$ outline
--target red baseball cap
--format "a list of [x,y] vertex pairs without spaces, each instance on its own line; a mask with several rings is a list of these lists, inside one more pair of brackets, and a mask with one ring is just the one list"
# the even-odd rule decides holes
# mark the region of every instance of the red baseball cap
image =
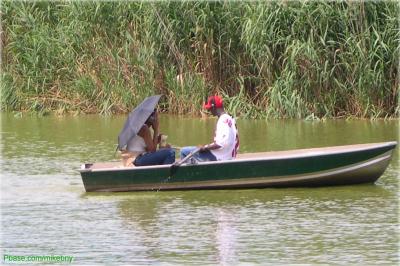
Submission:
[[206,110],[213,108],[211,107],[219,108],[223,107],[223,100],[220,96],[216,96],[216,95],[214,96],[210,96],[203,106],[203,108],[208,109]]

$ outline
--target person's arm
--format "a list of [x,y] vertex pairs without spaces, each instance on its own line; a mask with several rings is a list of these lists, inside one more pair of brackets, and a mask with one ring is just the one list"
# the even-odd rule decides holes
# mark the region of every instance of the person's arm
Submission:
[[222,146],[219,145],[214,142],[213,143],[204,145],[200,147],[200,152],[205,152],[203,151],[218,149],[222,147]]
[[159,142],[159,120],[157,110],[154,115],[155,118],[152,124],[153,132],[153,143],[156,149]]
[[138,135],[142,137],[143,138],[146,145],[146,151],[148,152],[152,152],[156,151],[157,145],[157,143],[154,143],[154,139],[151,133],[150,129],[146,124],[142,126],[142,127],[138,133]]

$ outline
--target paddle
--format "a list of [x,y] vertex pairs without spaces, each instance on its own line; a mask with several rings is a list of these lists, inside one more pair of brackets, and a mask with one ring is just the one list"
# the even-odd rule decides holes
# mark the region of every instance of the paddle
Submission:
[[184,158],[183,159],[172,164],[170,168],[170,173],[169,178],[171,178],[177,171],[180,166],[191,158],[200,151],[200,148],[197,148],[191,152]]

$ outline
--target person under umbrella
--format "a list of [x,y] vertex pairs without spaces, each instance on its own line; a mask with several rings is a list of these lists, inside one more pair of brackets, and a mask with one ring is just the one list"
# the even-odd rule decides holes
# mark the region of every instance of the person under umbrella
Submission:
[[[135,136],[128,141],[126,150],[134,155],[133,165],[138,166],[143,166],[156,165],[171,164],[175,162],[175,150],[169,147],[169,145],[161,148],[157,150],[157,146],[160,142],[159,129],[159,123],[158,114],[156,110],[154,110],[143,125]],[[150,131],[152,127],[153,133]]]

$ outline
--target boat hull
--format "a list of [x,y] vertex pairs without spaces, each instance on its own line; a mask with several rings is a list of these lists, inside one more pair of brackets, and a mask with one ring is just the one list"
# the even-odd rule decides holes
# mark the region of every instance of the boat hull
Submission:
[[113,163],[107,167],[93,167],[93,165],[87,165],[80,171],[86,191],[127,191],[216,189],[253,188],[278,187],[307,187],[374,183],[383,173],[389,164],[396,142],[354,145],[266,153],[249,155],[232,161],[199,163],[195,165],[182,165],[171,178],[170,173],[170,165],[127,168],[123,168]]

